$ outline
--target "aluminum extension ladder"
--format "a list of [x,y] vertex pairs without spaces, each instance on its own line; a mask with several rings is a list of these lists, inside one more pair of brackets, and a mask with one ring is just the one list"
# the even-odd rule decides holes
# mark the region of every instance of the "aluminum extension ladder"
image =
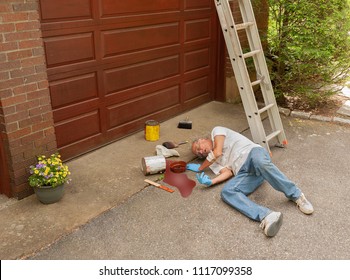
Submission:
[[[278,139],[276,145],[282,147],[287,146],[287,141],[274,94],[266,62],[252,6],[250,0],[238,0],[239,7],[242,19],[241,23],[236,24],[233,18],[230,2],[233,0],[214,0],[220,22],[223,32],[228,52],[237,83],[245,112],[254,142],[264,147],[270,152],[269,140]],[[245,30],[249,45],[249,50],[243,52],[238,31]],[[249,57],[254,63],[256,73],[256,80],[252,82],[251,81],[247,67],[247,60]],[[254,92],[254,86],[259,86],[263,97],[264,103],[263,107],[259,109]],[[270,124],[269,133],[267,136],[265,130],[262,118],[262,114],[266,115],[266,111]]]

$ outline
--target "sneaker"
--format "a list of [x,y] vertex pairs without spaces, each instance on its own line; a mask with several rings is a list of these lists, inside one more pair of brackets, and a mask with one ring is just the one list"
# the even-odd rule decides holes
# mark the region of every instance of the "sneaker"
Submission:
[[312,205],[306,198],[304,194],[302,193],[298,199],[295,202],[302,213],[303,212],[305,214],[312,214],[314,211],[314,209]]
[[261,228],[263,229],[266,236],[271,237],[275,236],[279,230],[282,224],[283,218],[283,217],[282,213],[278,212],[272,212],[266,216],[262,221],[260,225]]

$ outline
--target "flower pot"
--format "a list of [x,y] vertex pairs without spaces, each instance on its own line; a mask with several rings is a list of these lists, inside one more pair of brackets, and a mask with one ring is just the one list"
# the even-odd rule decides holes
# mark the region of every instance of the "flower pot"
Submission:
[[36,195],[40,202],[41,202],[44,204],[51,204],[57,202],[63,197],[64,191],[64,184],[54,187],[50,186],[34,187],[34,191]]

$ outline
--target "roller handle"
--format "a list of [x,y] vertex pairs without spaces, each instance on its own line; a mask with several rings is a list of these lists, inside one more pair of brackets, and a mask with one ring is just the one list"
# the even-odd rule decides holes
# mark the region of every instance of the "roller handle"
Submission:
[[165,186],[159,184],[150,180],[146,179],[144,181],[152,185],[164,190],[169,192],[172,193],[174,192],[174,190]]

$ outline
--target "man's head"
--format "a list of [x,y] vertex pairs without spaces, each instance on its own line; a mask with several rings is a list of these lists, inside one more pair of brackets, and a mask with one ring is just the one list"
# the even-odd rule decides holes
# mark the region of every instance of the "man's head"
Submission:
[[206,158],[211,150],[213,149],[213,144],[212,140],[208,137],[206,138],[199,138],[193,141],[192,146],[192,153],[199,157],[200,158]]

